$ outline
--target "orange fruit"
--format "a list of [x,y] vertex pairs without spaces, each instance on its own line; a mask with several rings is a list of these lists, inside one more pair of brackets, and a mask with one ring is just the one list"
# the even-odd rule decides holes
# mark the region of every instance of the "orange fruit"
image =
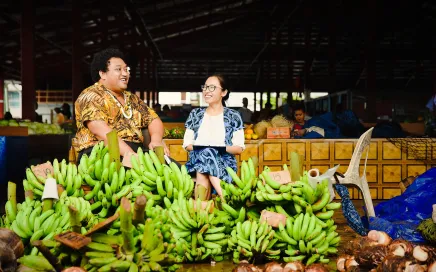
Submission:
[[247,129],[245,133],[248,134],[253,134],[254,133],[253,129],[249,128],[250,129]]

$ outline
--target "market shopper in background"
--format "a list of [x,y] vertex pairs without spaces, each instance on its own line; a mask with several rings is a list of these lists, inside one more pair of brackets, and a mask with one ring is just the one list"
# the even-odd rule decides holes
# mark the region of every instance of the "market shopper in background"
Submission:
[[57,107],[53,109],[56,114],[56,124],[61,125],[65,122],[65,117],[61,111],[61,109]]
[[[148,127],[151,140],[148,146],[151,150],[155,147],[163,145],[163,138],[164,128],[162,123],[155,112],[150,108],[137,96],[127,91],[128,82],[130,75],[129,68],[123,59],[123,54],[117,49],[109,48],[96,54],[91,64],[91,74],[92,78],[96,83],[82,91],[75,103],[75,109],[77,128],[76,136],[73,140],[73,146],[79,153],[79,160],[84,153],[89,154],[95,144],[102,140],[107,144],[106,134],[113,130],[117,131],[121,156],[131,153],[135,153],[139,147],[143,146],[144,137],[142,130]],[[165,147],[165,153],[169,156],[169,150]]]
[[253,112],[249,109],[248,108],[248,100],[245,96],[242,101],[243,105],[238,111],[240,114],[244,123],[249,124],[253,123],[252,122],[252,118]]
[[307,121],[305,109],[303,104],[300,104],[295,106],[294,111],[295,122],[292,130],[292,134],[294,138],[321,138],[325,136],[325,132],[323,128],[314,125]]
[[186,129],[184,137],[183,147],[189,152],[189,160],[186,164],[189,173],[196,173],[196,179],[195,198],[199,198],[203,200],[210,198],[211,190],[211,184],[218,195],[222,197],[222,190],[220,184],[221,179],[231,184],[232,180],[225,168],[230,167],[237,172],[237,163],[234,155],[241,154],[245,147],[244,142],[244,138],[243,123],[241,117],[237,111],[225,107],[225,102],[229,96],[229,90],[225,80],[222,75],[213,75],[206,80],[205,85],[201,86],[204,101],[208,104],[208,108],[199,108],[191,111],[185,125]]

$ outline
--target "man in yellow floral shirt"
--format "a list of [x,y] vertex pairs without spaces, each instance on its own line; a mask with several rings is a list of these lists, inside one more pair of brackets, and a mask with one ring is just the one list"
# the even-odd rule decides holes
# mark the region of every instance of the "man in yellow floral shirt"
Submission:
[[[120,154],[123,156],[129,152],[136,152],[138,147],[142,146],[144,139],[141,129],[148,128],[150,135],[151,141],[148,147],[153,150],[155,147],[164,145],[162,139],[164,131],[163,123],[158,117],[156,113],[150,108],[137,96],[127,91],[127,87],[130,75],[129,68],[123,60],[123,54],[117,49],[109,48],[96,54],[91,64],[91,76],[95,84],[85,89],[79,96],[75,103],[75,109],[77,128],[76,136],[73,140],[73,146],[79,153],[79,159],[85,153],[89,154],[95,144],[102,140],[107,144],[106,133],[116,129],[119,139]],[[169,156],[169,151],[165,147],[165,153]]]

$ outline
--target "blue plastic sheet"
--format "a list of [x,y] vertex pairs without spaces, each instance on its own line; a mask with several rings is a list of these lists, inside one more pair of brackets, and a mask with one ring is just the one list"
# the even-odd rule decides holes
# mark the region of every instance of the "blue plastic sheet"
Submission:
[[[369,229],[383,231],[389,234],[393,239],[401,238],[418,243],[426,241],[416,229],[421,220],[431,217],[432,209],[432,204],[436,204],[436,168],[432,168],[415,179],[415,180],[402,195],[393,198],[377,205],[375,208],[376,218],[370,218]],[[362,221],[367,223],[367,220]]]

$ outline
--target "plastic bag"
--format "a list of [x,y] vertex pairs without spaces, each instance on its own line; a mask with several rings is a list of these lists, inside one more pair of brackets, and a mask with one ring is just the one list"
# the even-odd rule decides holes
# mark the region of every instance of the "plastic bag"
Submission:
[[[393,239],[402,238],[412,242],[426,242],[416,228],[423,219],[431,218],[432,212],[432,206],[436,201],[436,168],[433,168],[416,178],[414,182],[409,186],[403,194],[381,203],[375,207],[376,218],[370,218],[369,229],[384,231],[390,235]],[[362,220],[364,223],[368,220]]]

